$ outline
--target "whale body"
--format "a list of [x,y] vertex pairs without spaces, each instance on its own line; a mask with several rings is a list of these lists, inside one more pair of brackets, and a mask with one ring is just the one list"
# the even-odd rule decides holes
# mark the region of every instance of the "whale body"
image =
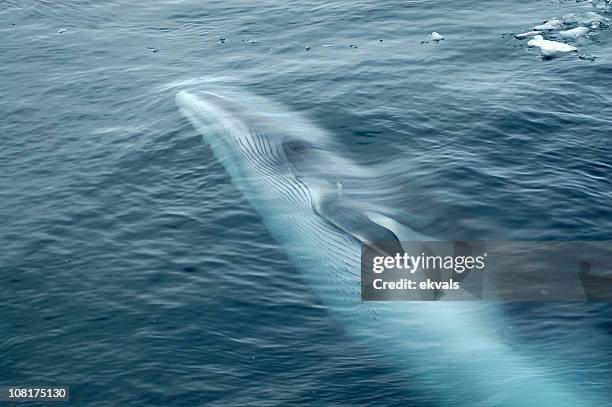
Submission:
[[514,348],[499,338],[500,318],[495,304],[472,302],[361,302],[360,297],[360,263],[361,243],[370,240],[433,240],[394,220],[387,208],[361,205],[351,199],[351,191],[367,185],[372,176],[367,169],[342,156],[332,137],[303,116],[265,98],[234,88],[209,86],[206,91],[194,90],[178,92],[175,99],[180,112],[195,126],[238,188],[257,212],[275,240],[283,247],[293,264],[334,318],[341,322],[347,334],[379,358],[382,363],[392,365],[406,374],[406,384],[420,394],[419,405],[529,407],[579,407],[606,404],[587,394],[582,394],[571,381],[547,370],[546,363],[537,363],[537,358]]

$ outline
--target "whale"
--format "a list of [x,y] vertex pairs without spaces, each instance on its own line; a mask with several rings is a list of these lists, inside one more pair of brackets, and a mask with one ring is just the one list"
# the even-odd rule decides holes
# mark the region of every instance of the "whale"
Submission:
[[572,378],[553,371],[535,354],[506,342],[499,335],[502,317],[497,304],[480,302],[408,301],[362,301],[360,295],[360,256],[362,244],[369,241],[426,241],[435,239],[420,233],[394,216],[393,208],[386,208],[380,199],[366,205],[359,197],[364,188],[374,185],[375,174],[346,155],[330,134],[302,114],[264,97],[237,87],[214,84],[181,90],[174,97],[179,111],[196,129],[237,188],[256,212],[272,236],[284,250],[298,272],[332,317],[342,326],[346,336],[364,349],[383,365],[396,369],[405,380],[404,385],[417,395],[413,405],[531,407],[576,407],[606,405],[596,395],[585,392]]

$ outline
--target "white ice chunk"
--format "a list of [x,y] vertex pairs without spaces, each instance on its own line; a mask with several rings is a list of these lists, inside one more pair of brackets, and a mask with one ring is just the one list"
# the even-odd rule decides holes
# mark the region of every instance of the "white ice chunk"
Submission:
[[434,32],[431,33],[430,38],[434,41],[440,41],[444,39],[444,36],[440,34],[439,33],[434,31]]
[[576,39],[589,33],[589,28],[582,26],[580,26],[569,30],[561,31],[560,30],[559,34],[562,38],[571,39]]
[[528,42],[528,46],[533,47],[538,47],[541,51],[544,56],[553,56],[564,53],[578,51],[575,47],[568,44],[556,41],[546,40],[539,34],[532,39]]
[[562,23],[561,21],[557,19],[553,19],[546,22],[540,25],[534,27],[535,30],[540,31],[556,30],[562,27]]
[[576,21],[580,24],[584,24],[586,25],[596,23],[600,23],[609,19],[595,12],[590,11],[585,13],[581,16],[576,17]]
[[578,15],[574,14],[570,14],[563,17],[563,23],[567,25],[575,24],[580,25],[598,25],[604,22],[609,20],[609,19],[595,12],[590,11],[583,14]]
[[531,32],[527,32],[514,35],[516,39],[523,39],[537,35],[541,34],[540,33],[539,31],[529,31]]

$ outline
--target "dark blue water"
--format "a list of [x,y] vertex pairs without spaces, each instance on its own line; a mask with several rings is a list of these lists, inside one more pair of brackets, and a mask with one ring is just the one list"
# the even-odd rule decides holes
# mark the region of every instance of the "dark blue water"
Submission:
[[[605,10],[572,1],[494,1],[324,2],[158,1],[58,1],[4,0],[0,5],[0,233],[0,384],[70,384],[72,405],[239,406],[435,405],[391,365],[381,363],[374,352],[355,344],[314,295],[193,127],[179,114],[173,99],[177,90],[196,86],[203,79],[221,77],[300,112],[331,134],[353,160],[380,173],[380,181],[390,193],[377,199],[404,213],[412,228],[436,238],[594,240],[612,239],[612,33],[604,20],[585,37],[570,41],[579,51],[548,60],[514,36],[550,19],[595,12],[606,18]],[[552,371],[564,371],[587,391],[611,394],[612,310],[605,304],[498,305],[507,317],[500,339],[540,354]],[[427,38],[433,30],[446,36],[438,44]],[[557,31],[543,33],[547,39],[559,39]]]

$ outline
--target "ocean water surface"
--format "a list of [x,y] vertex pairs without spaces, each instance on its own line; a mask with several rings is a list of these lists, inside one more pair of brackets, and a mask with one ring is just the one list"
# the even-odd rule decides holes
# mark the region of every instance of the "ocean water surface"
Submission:
[[[418,232],[441,239],[612,240],[612,35],[605,6],[573,1],[341,1],[327,2],[152,0],[148,1],[36,0],[3,0],[0,4],[0,304],[0,384],[69,384],[72,405],[103,406],[285,406],[438,405],[435,394],[423,394],[417,384],[371,350],[356,344],[317,298],[191,124],[179,113],[173,97],[181,90],[206,89],[207,82],[225,83],[265,97],[302,114],[332,136],[344,155],[378,175],[376,193],[362,191],[371,200],[396,209],[398,218]],[[517,349],[539,355],[549,371],[569,376],[583,391],[612,399],[612,307],[599,303],[558,303],[550,304],[497,304],[504,316],[498,339]],[[551,19],[560,19],[563,28],[542,32],[546,39],[559,40],[559,31],[585,25],[590,34],[569,41],[578,50],[549,60],[515,36]],[[430,380],[427,366],[419,366],[419,380]],[[435,30],[445,38],[437,43],[427,37]],[[440,337],[435,346],[453,346]]]

